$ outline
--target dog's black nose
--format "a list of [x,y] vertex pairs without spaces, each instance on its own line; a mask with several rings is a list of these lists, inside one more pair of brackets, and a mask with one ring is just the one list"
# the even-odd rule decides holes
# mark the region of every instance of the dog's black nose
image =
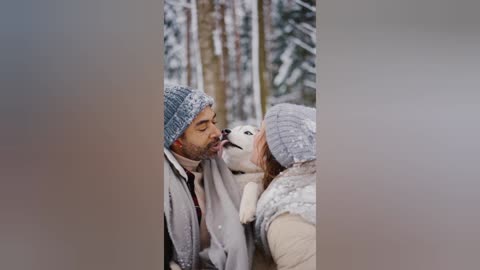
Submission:
[[223,129],[222,132],[223,137],[224,136],[229,134],[230,132],[231,134],[231,130],[229,129]]

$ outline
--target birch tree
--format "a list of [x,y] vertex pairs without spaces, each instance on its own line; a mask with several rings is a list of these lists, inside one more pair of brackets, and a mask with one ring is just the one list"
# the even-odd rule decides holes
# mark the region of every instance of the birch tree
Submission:
[[186,52],[186,82],[188,86],[192,86],[192,74],[191,53],[191,42],[192,44],[191,37],[192,32],[191,29],[192,20],[191,17],[191,7],[184,7],[184,10],[186,18],[186,25],[185,23],[186,29],[186,35],[185,33],[186,38],[186,42],[185,46]]
[[241,75],[242,69],[240,34],[239,31],[240,23],[237,18],[238,9],[237,4],[238,0],[233,0],[232,6],[234,37],[234,46],[235,56],[234,60],[235,66],[236,86],[233,97],[237,100],[236,109],[235,113],[239,119],[244,120],[245,118],[243,107],[244,105],[244,96],[241,95],[241,91],[243,90],[242,77]]
[[191,28],[193,36],[193,42],[195,50],[195,66],[196,80],[197,84],[196,88],[203,91],[204,90],[203,69],[201,62],[201,55],[199,35],[198,18],[198,14],[197,1],[195,0],[191,0],[191,4],[192,26]]

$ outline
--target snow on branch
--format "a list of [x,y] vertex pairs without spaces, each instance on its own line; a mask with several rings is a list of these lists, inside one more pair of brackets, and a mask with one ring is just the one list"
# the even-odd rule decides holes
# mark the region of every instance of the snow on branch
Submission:
[[307,29],[315,33],[316,32],[316,28],[313,26],[312,26],[307,23],[301,23],[302,26]]
[[302,73],[300,69],[299,68],[295,68],[291,73],[289,77],[285,81],[287,85],[292,85],[301,77]]
[[168,4],[172,5],[173,6],[179,6],[184,7],[190,9],[192,8],[192,5],[185,2],[176,2],[169,0],[165,0],[165,3]]
[[[316,35],[315,28],[312,27],[306,23],[303,23],[299,25],[294,21],[294,20],[290,19],[288,21],[289,24],[298,29],[305,34],[311,38],[314,43],[316,40]],[[310,26],[311,27],[306,27],[306,26]]]
[[171,52],[168,54],[172,55],[176,54],[186,49],[182,46],[174,46],[176,47],[172,48]]
[[280,57],[282,61],[282,65],[280,67],[277,75],[274,79],[274,84],[275,86],[279,86],[285,79],[288,74],[288,72],[290,69],[291,64],[293,63],[292,54],[294,50],[295,46],[289,44],[287,48],[285,50]]
[[300,0],[295,0],[295,2],[301,6],[302,6],[314,12],[316,12],[316,8],[315,7],[308,4]]
[[310,65],[306,62],[305,61],[302,65],[302,68],[305,68],[303,69],[314,74],[316,74],[316,70],[314,66]]
[[316,89],[316,83],[312,81],[306,80],[305,79],[304,84],[307,88],[308,87],[315,89]]
[[310,46],[297,38],[294,38],[293,41],[295,44],[303,48],[314,55],[316,55],[316,50],[315,48]]

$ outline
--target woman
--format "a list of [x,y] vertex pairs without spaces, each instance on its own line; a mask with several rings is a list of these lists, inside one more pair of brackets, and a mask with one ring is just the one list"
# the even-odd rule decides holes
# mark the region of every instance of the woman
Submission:
[[260,131],[254,138],[254,150],[251,160],[264,170],[263,184],[265,189],[258,202],[256,214],[255,229],[257,241],[267,256],[272,258],[279,270],[290,269],[315,269],[316,251],[316,196],[316,170],[315,165],[316,155],[315,151],[316,145],[315,138],[316,132],[315,109],[291,104],[280,104],[270,108],[267,112]]

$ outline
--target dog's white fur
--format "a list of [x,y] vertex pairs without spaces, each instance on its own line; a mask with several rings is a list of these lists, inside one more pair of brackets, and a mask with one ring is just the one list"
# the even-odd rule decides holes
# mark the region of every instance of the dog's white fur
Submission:
[[225,145],[222,151],[222,157],[226,163],[230,170],[243,172],[245,174],[235,174],[234,177],[242,191],[242,195],[239,213],[240,221],[245,224],[254,220],[255,218],[256,206],[258,198],[263,191],[261,180],[264,174],[260,168],[250,161],[253,149],[253,137],[259,130],[255,126],[247,125],[234,127],[229,134],[224,137],[230,142],[241,147],[242,149],[232,146]]
[[182,270],[180,266],[173,261],[170,261],[169,265],[171,270]]

